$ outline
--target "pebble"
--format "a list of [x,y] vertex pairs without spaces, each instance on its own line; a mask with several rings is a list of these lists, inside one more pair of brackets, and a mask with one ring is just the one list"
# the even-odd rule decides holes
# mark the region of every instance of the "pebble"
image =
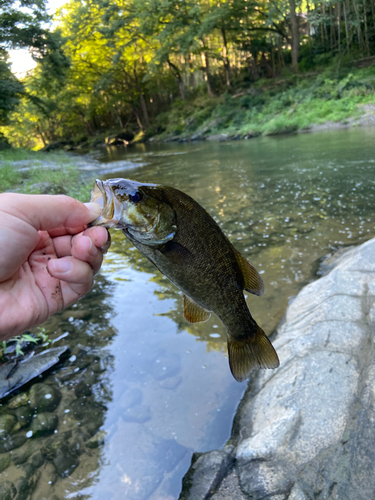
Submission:
[[126,409],[132,407],[136,405],[140,405],[142,401],[142,393],[141,389],[137,388],[133,388],[135,389],[128,389],[124,392],[119,401],[119,406],[122,408]]
[[150,407],[143,405],[137,405],[127,409],[123,414],[122,416],[125,422],[132,422],[143,423],[151,419],[151,412]]
[[0,415],[0,439],[4,439],[10,436],[11,432],[13,429],[17,421],[15,416],[11,414],[6,414],[4,415]]
[[1,500],[14,500],[16,493],[17,495],[17,491],[13,483],[9,481],[5,481],[0,484],[0,496]]
[[[0,473],[4,471],[9,466],[11,461],[10,456],[9,454],[1,454],[0,457]],[[1,495],[0,498],[2,498]]]
[[88,440],[85,443],[88,448],[93,449],[97,448],[101,446],[105,443],[105,438],[107,434],[105,431],[99,431],[93,436]]
[[58,475],[62,478],[68,477],[75,469],[79,464],[79,460],[77,456],[70,451],[68,447],[62,445],[62,448],[57,449],[55,458],[53,460],[53,464],[55,468]]
[[174,376],[176,377],[171,377],[160,381],[159,384],[160,387],[166,389],[172,390],[176,388],[182,381],[182,377],[180,376]]
[[29,393],[30,399],[30,404],[31,408],[35,409],[39,412],[43,412],[47,411],[50,412],[55,410],[60,402],[61,398],[61,393],[57,387],[42,383],[37,383],[32,386]]
[[3,453],[17,448],[23,445],[27,438],[24,431],[20,431],[9,437],[8,438],[1,440],[0,441],[0,453]]
[[31,430],[33,433],[32,437],[35,438],[50,434],[56,429],[58,423],[58,419],[57,415],[45,412],[46,413],[39,413],[36,415],[34,417],[31,424]]
[[152,364],[151,368],[151,372],[153,376],[156,380],[160,380],[177,375],[180,370],[180,364],[178,360],[173,356],[169,354],[163,354],[156,359]]
[[29,397],[27,393],[24,392],[17,395],[10,400],[8,404],[8,408],[11,409],[16,409],[23,406],[27,405],[29,401]]

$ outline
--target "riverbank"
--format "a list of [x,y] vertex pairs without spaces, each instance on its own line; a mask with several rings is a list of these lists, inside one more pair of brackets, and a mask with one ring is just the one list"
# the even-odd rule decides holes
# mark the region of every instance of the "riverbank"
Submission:
[[156,133],[150,140],[181,141],[212,139],[226,140],[235,139],[248,139],[261,135],[265,136],[355,126],[375,124],[375,65],[360,69],[354,68],[343,70],[339,73],[335,71],[326,71],[322,73],[308,73],[288,76],[272,80],[260,80],[248,88],[239,88],[218,98],[205,99],[200,96],[190,102],[179,102],[174,104],[169,112],[156,117]]
[[[94,134],[63,137],[44,146],[43,151],[51,151],[59,149],[67,151],[86,150],[102,146],[130,147],[138,142],[186,142],[202,140],[226,140],[249,139],[256,137],[344,128],[356,126],[371,126],[375,124],[375,66],[372,59],[368,60],[369,66],[363,67],[357,62],[341,68],[325,69],[319,72],[311,72],[296,74],[286,73],[275,79],[262,79],[247,85],[243,83],[234,84],[225,94],[209,97],[199,88],[184,101],[178,99],[162,112],[152,118],[150,126],[144,129],[124,130],[117,128],[98,131]],[[3,127],[1,130],[13,145],[22,145],[22,130]]]
[[250,383],[235,417],[231,439],[223,450],[194,455],[190,469],[184,479],[180,500],[220,500],[273,499],[306,500],[310,498],[350,500],[354,498],[362,500],[371,497],[375,488],[373,473],[374,452],[371,445],[374,439],[373,412],[375,401],[371,388],[374,384],[374,362],[375,308],[374,304],[375,270],[375,238],[357,247],[350,247],[324,260],[320,269],[321,278],[303,288],[286,312],[285,320],[280,325],[274,345],[280,356],[280,368],[274,371],[259,371]]
[[42,152],[36,152],[20,149],[16,150],[8,149],[6,151],[2,151],[0,157],[0,193],[6,191],[13,191],[25,194],[65,194],[73,197],[81,201],[87,201],[90,197],[92,187],[92,183],[87,183],[78,167],[80,163],[77,157],[72,157],[62,151],[58,151],[46,154]]

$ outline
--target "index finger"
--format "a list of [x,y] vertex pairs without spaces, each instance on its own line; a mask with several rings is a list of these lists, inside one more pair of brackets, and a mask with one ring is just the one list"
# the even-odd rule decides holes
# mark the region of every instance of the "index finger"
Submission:
[[84,204],[68,196],[62,195],[27,195],[11,193],[4,193],[0,195],[0,210],[25,222],[37,230],[48,230],[58,228],[80,228],[92,221],[100,215],[101,209],[99,205],[95,203],[90,203]]

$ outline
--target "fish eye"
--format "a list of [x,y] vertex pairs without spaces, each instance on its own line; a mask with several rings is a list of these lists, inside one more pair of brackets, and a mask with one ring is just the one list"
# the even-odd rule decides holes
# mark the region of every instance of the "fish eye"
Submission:
[[137,191],[133,194],[129,194],[129,198],[131,202],[136,203],[142,200],[143,198],[143,194]]

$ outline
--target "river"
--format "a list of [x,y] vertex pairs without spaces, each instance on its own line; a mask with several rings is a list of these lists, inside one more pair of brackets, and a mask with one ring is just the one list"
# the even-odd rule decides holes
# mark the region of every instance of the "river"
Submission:
[[[29,398],[19,405],[14,397],[2,404],[0,415],[25,411],[25,425],[17,428],[16,435],[28,434],[22,445],[1,454],[0,459],[9,456],[12,461],[2,474],[2,482],[21,488],[22,476],[29,481],[30,500],[94,499],[173,500],[178,498],[183,477],[189,467],[193,452],[202,452],[222,447],[230,436],[232,420],[237,406],[246,388],[246,383],[237,383],[230,374],[226,351],[226,333],[220,321],[213,315],[205,324],[189,325],[184,319],[181,293],[165,278],[117,231],[112,231],[113,243],[92,291],[75,306],[53,318],[45,325],[54,340],[53,346],[69,346],[69,356],[38,382],[40,390],[50,387],[53,394],[58,394],[54,407],[32,406]],[[268,334],[272,334],[283,317],[287,306],[303,285],[316,278],[319,259],[343,246],[359,244],[374,236],[375,176],[375,129],[358,129],[230,142],[169,143],[97,150],[91,154],[95,168],[85,170],[87,176],[96,174],[102,178],[123,177],[171,185],[191,195],[214,217],[239,251],[251,261],[262,275],[266,292],[262,297],[248,296],[247,301],[253,316]],[[30,421],[38,413],[58,416],[49,432],[29,434]],[[28,397],[36,398],[35,382],[26,387]]]

